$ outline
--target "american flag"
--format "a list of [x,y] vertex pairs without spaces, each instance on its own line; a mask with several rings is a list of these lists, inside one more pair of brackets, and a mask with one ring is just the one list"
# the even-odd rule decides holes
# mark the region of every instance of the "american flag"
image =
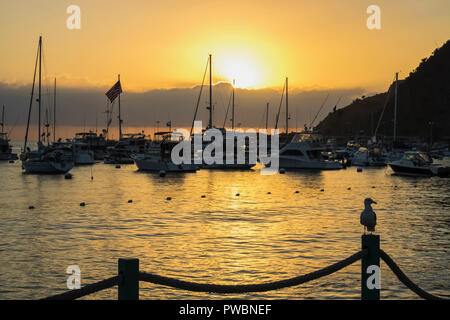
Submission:
[[121,92],[122,94],[122,89],[120,81],[121,80],[117,81],[115,85],[107,92],[106,91],[106,95],[111,102],[112,102],[118,97]]

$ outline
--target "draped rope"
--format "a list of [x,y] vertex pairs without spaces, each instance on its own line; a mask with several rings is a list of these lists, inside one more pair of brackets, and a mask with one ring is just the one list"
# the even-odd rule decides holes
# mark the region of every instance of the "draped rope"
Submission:
[[440,300],[445,298],[436,296],[425,291],[418,286],[406,276],[396,263],[392,259],[387,253],[380,249],[380,256],[383,260],[389,267],[401,282],[420,297],[427,300]]
[[368,254],[368,249],[364,249],[354,254],[349,257],[334,264],[313,272],[293,278],[272,282],[260,284],[238,285],[203,284],[179,280],[173,278],[165,277],[149,273],[140,272],[139,280],[152,283],[190,291],[201,292],[226,293],[262,292],[267,291],[276,290],[301,284],[326,276],[338,271],[359,260],[364,256]]

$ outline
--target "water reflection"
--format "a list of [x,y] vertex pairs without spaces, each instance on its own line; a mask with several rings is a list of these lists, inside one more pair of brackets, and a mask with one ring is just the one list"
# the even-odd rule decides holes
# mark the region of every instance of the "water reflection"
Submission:
[[[229,284],[242,283],[256,283],[286,278],[312,271],[346,257],[359,249],[362,228],[359,224],[359,215],[363,208],[363,199],[368,196],[379,202],[374,208],[378,215],[378,231],[381,235],[382,247],[393,256],[409,276],[428,290],[443,294],[450,292],[450,277],[447,271],[450,259],[446,253],[450,246],[449,224],[450,190],[449,179],[406,179],[391,176],[383,169],[368,169],[358,174],[355,169],[326,172],[288,172],[284,175],[262,176],[258,170],[240,171],[203,170],[193,173],[167,175],[163,179],[159,175],[137,172],[135,165],[124,165],[120,169],[99,163],[92,167],[75,167],[72,181],[59,176],[22,175],[19,164],[0,163],[1,234],[0,299],[36,298],[64,291],[67,277],[65,270],[69,264],[78,264],[82,271],[82,285],[116,274],[118,257],[139,257],[144,270],[188,280]],[[207,298],[256,298],[297,299],[320,298],[359,298],[360,265],[357,263],[333,275],[301,286],[271,292],[240,295],[215,295],[185,292],[141,283],[142,299]],[[414,294],[403,287],[386,267],[382,266],[382,298],[415,298]],[[89,298],[117,298],[115,289],[93,295]],[[28,205],[35,205],[35,210],[29,210]],[[80,202],[86,202],[86,207],[80,207]]]

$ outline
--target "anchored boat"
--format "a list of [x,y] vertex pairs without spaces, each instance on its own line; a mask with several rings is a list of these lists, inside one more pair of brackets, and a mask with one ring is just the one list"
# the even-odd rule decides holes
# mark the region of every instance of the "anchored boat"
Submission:
[[16,160],[18,159],[17,154],[13,153],[12,152],[12,148],[9,142],[8,134],[4,131],[4,120],[5,106],[3,106],[2,113],[1,131],[0,134],[0,160]]
[[[42,37],[40,37],[39,42],[32,88],[29,108],[27,125],[23,152],[20,156],[20,160],[22,161],[22,167],[26,173],[60,174],[65,173],[72,169],[74,165],[74,161],[73,152],[71,144],[57,143],[49,144],[45,147],[41,139],[49,138],[48,125],[46,125],[47,130],[47,134],[41,132],[41,71],[42,49]],[[30,117],[32,109],[36,76],[36,71],[39,63],[38,101],[38,137],[37,150],[31,150],[27,146],[28,135],[29,131]]]
[[435,176],[448,177],[450,173],[450,167],[445,167],[438,165],[432,164],[432,158],[427,155],[426,153],[417,151],[409,151],[404,153],[404,156],[399,160],[388,163],[396,175],[400,175],[413,176]]
[[162,171],[169,172],[194,172],[197,170],[197,166],[191,163],[185,164],[184,163],[178,164],[173,163],[171,156],[172,149],[180,142],[170,140],[171,138],[172,132],[157,132],[155,135],[155,139],[145,152],[137,153],[131,156],[140,171],[149,171],[158,172]]
[[342,164],[336,161],[323,159],[322,153],[327,149],[314,140],[314,135],[308,133],[306,134],[296,134],[289,143],[282,148],[279,153],[279,167],[285,169],[308,169],[331,170],[338,170],[343,168]]

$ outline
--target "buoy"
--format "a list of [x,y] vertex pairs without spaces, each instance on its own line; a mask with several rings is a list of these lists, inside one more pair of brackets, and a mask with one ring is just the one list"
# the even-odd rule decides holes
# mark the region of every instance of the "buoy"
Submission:
[[357,172],[361,172],[364,170],[360,167],[358,167],[357,170]]
[[171,199],[171,197],[167,197],[166,200],[170,201]]
[[205,198],[207,196],[203,195],[202,194],[201,198]]
[[324,192],[324,189],[319,190],[322,192]]
[[236,196],[240,196],[239,192],[238,194],[237,192]]
[[282,167],[279,171],[280,174],[284,174],[285,173],[285,169],[283,168]]
[[84,207],[86,205],[85,202],[81,202],[80,205],[80,206]]
[[72,174],[68,173],[67,172],[64,176],[65,179],[72,179]]
[[267,192],[267,194],[271,194],[271,192]]
[[347,190],[351,190],[351,187],[348,187]]
[[128,199],[128,203],[132,203],[134,201],[130,199],[129,201]]
[[300,192],[297,190],[294,192],[298,194]]
[[377,188],[374,186],[372,186],[372,188]]
[[114,167],[118,169],[122,167],[120,165],[116,165],[116,166]]
[[33,210],[35,207],[31,205],[31,206],[28,207],[28,209]]
[[159,175],[160,177],[164,177],[166,175],[166,171],[165,170],[161,170],[160,172],[159,170]]

